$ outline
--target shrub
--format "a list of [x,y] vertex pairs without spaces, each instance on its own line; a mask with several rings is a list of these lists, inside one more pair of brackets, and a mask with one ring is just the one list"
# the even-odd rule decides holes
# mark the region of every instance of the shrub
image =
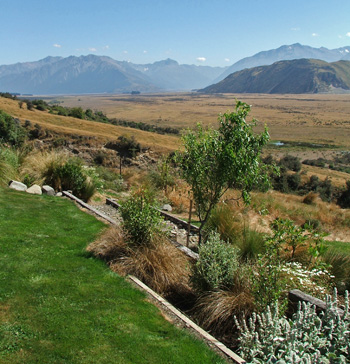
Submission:
[[49,163],[45,170],[43,174],[45,182],[51,186],[56,190],[71,190],[73,194],[82,199],[86,201],[92,196],[95,191],[95,186],[91,180],[87,177],[82,164],[78,159],[70,159],[62,165],[59,161],[53,161]]
[[116,142],[108,142],[105,146],[106,148],[111,149],[117,151],[120,156],[124,158],[130,158],[134,157],[139,153],[141,152],[141,147],[140,143],[137,142],[133,136],[130,137],[123,135],[119,137],[118,138]]
[[13,146],[20,147],[24,143],[26,136],[26,131],[20,124],[20,120],[14,118],[1,110],[0,111],[0,143],[8,143]]
[[318,194],[314,192],[309,192],[303,199],[303,203],[307,204],[308,205],[315,205],[317,200]]
[[[209,236],[207,242],[199,247],[199,259],[193,266],[191,281],[195,289],[199,291],[204,291],[222,289],[228,289],[240,281],[240,277],[238,273],[240,269],[238,249],[236,249],[231,245],[223,242],[217,232],[212,232]],[[235,277],[239,281],[235,283]]]
[[326,164],[327,160],[326,160],[323,158],[320,158],[312,160],[310,159],[305,160],[301,163],[308,165],[320,167],[324,168]]
[[306,303],[300,304],[297,312],[291,320],[280,316],[277,305],[271,310],[269,306],[263,314],[253,314],[248,323],[240,324],[236,319],[236,324],[240,331],[240,354],[246,360],[252,363],[303,363],[307,364],[336,363],[348,363],[350,348],[350,330],[349,299],[347,293],[344,315],[340,316],[337,306],[337,296],[335,291],[334,297],[326,296],[326,308],[324,313],[319,317],[316,312],[315,306]]
[[161,228],[163,219],[158,211],[152,207],[153,200],[147,192],[142,190],[137,193],[135,193],[131,196],[122,204],[120,209],[123,220],[122,225],[130,239],[130,243],[138,246],[150,244],[157,235],[162,235],[163,233]]
[[344,190],[337,200],[337,204],[343,208],[350,208],[350,180],[346,182],[346,190]]
[[299,158],[291,155],[286,155],[282,158],[281,158],[278,164],[279,166],[284,167],[288,170],[292,170],[293,171],[298,172],[301,170],[301,166],[302,166]]
[[254,298],[255,309],[260,312],[264,311],[267,307],[275,302],[279,301],[281,311],[284,312],[287,306],[286,298],[283,294],[285,289],[285,281],[282,272],[282,264],[275,251],[269,248],[266,253],[259,255],[251,269],[250,279],[252,288],[252,294]]
[[291,174],[287,176],[287,181],[289,190],[292,191],[297,191],[300,185],[301,177],[300,179],[300,174],[296,173],[295,174]]

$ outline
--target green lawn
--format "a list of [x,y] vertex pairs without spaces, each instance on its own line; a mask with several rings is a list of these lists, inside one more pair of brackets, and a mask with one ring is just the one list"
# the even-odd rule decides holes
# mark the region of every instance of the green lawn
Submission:
[[111,272],[104,263],[93,258],[85,252],[85,248],[105,226],[93,217],[80,211],[72,202],[59,198],[44,196],[36,196],[0,188],[0,363],[36,363],[40,364],[85,363],[158,363],[224,363],[223,359],[219,358],[202,343],[183,331],[174,327],[162,317],[158,309],[145,300],[145,296],[122,278]]
[[330,249],[338,252],[342,252],[350,255],[350,242],[331,241],[326,241],[325,245]]

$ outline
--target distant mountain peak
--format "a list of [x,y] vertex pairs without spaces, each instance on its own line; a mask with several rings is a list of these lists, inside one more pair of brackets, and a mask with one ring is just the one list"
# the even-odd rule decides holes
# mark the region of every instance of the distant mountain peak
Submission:
[[287,60],[307,58],[318,59],[328,62],[334,62],[343,59],[347,60],[347,52],[344,50],[349,48],[350,52],[350,47],[344,47],[336,49],[328,49],[324,47],[316,48],[298,43],[287,45],[283,45],[275,49],[260,52],[250,57],[246,57],[240,60],[231,66],[220,75],[214,82],[218,82],[222,80],[230,74],[244,69],[249,68],[266,65],[270,65],[278,61]]

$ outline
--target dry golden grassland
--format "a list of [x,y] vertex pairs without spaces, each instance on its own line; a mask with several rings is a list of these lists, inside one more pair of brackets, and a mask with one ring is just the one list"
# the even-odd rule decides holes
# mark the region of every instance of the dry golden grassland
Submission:
[[89,108],[103,111],[110,117],[124,120],[149,123],[161,126],[168,126],[182,128],[193,127],[198,121],[206,125],[215,125],[219,113],[223,113],[234,108],[235,98],[246,102],[252,106],[251,116],[259,120],[257,131],[261,130],[266,123],[268,127],[272,140],[296,141],[318,143],[335,144],[346,148],[350,147],[350,95],[276,95],[254,94],[238,94],[208,95],[193,93],[172,93],[167,94],[121,95],[103,95],[69,96],[53,98],[68,107],[79,106],[85,109]]
[[87,136],[96,137],[97,140],[105,142],[109,140],[116,140],[121,135],[133,136],[141,143],[143,147],[150,147],[156,151],[167,152],[177,149],[179,144],[179,138],[172,136],[162,135],[124,127],[84,120],[74,118],[55,115],[45,112],[36,110],[28,111],[25,105],[20,109],[18,102],[8,99],[0,97],[0,109],[19,119],[24,123],[25,120],[30,120],[33,125],[36,123],[47,130],[64,135],[68,138],[72,136]]

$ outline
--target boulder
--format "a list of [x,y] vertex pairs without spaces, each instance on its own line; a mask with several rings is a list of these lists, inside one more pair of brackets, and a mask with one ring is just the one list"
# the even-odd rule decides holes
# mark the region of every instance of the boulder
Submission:
[[54,196],[55,196],[55,191],[51,186],[45,185],[43,186],[42,187],[42,193],[47,195]]
[[168,204],[164,204],[166,205],[163,205],[162,210],[165,211],[171,212],[172,211],[172,207]]
[[42,194],[42,190],[40,186],[35,184],[33,185],[25,191],[28,193],[33,194],[40,195]]
[[18,181],[10,181],[9,187],[12,189],[19,191],[25,191],[27,190],[27,186],[24,184]]

